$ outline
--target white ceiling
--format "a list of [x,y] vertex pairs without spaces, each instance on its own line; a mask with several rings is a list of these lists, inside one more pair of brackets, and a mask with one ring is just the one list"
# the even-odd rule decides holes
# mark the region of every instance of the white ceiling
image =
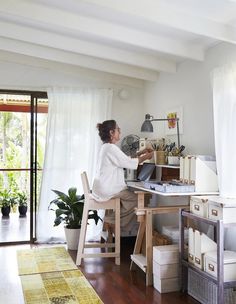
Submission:
[[0,0],[0,60],[7,60],[7,54],[15,54],[16,62],[18,56],[25,55],[29,58],[44,59],[48,62],[57,62],[140,79],[155,81],[159,72],[175,73],[179,62],[186,60],[192,60],[200,62],[204,61],[205,53],[208,48],[220,42],[236,43],[236,0],[86,0]]

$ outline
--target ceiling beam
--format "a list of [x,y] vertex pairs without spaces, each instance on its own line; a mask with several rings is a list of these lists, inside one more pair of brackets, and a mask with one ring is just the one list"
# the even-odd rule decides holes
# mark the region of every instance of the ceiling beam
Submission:
[[158,73],[147,69],[141,68],[136,67],[101,59],[93,58],[89,56],[77,54],[72,52],[67,52],[60,50],[44,46],[41,46],[7,38],[0,38],[0,50],[7,51],[15,53],[16,52],[20,54],[52,61],[52,62],[56,62],[78,66],[104,72],[120,75],[128,77],[150,81],[156,81],[158,77]]
[[[38,72],[38,70],[44,70],[44,75],[52,71],[54,76],[55,71],[59,75],[63,75],[70,79],[70,75],[72,75],[78,79],[81,86],[88,82],[92,85],[94,83],[104,85],[104,81],[108,86],[112,85],[114,88],[117,85],[128,86],[136,88],[144,88],[144,80],[128,77],[95,70],[74,65],[48,60],[20,54],[15,52],[7,51],[0,50],[0,64],[2,71],[6,68],[10,71],[12,66],[14,66],[16,78],[19,75],[17,71],[19,66],[29,67],[29,71],[31,71],[31,68],[36,68]],[[24,73],[28,69],[23,68]],[[55,83],[52,77],[52,83]],[[5,75],[5,73],[2,74]]]
[[[219,40],[236,44],[236,32],[235,27],[230,25],[221,23],[216,21],[205,18],[198,15],[185,13],[180,10],[173,9],[162,1],[160,5],[159,1],[153,0],[138,1],[132,0],[83,0],[81,1],[89,4],[94,4],[101,7],[105,7],[121,13],[130,14],[137,17],[146,19],[154,23],[154,24],[166,26],[179,30]],[[74,3],[76,2],[73,0],[68,0]],[[53,3],[53,0],[48,0]],[[59,0],[57,0],[61,3],[63,3]]]
[[82,16],[75,12],[69,12],[65,9],[63,10],[46,6],[38,5],[37,3],[21,2],[14,0],[1,4],[0,9],[0,18],[9,22],[12,22],[50,31],[55,31],[65,35],[76,35],[85,38],[102,40],[106,43],[116,43],[117,47],[126,46],[138,50],[143,51],[147,50],[151,53],[158,52],[189,59],[202,61],[204,58],[204,48],[198,45],[192,45],[172,39],[143,31],[133,28],[110,22],[96,18]]
[[0,21],[0,36],[3,37],[28,42],[37,45],[45,46],[61,50],[98,58],[112,61],[152,70],[157,71],[176,72],[176,64],[169,60],[161,60],[154,56],[131,52],[115,48],[92,42],[89,42],[71,37],[54,33],[19,25],[12,24],[7,22]]

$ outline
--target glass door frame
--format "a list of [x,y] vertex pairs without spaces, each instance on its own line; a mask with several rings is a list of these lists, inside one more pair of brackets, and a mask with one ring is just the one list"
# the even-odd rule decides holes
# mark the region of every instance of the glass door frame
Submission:
[[0,243],[0,246],[6,246],[6,245],[34,243],[36,240],[36,236],[37,204],[37,169],[38,171],[37,164],[37,125],[38,103],[38,98],[47,98],[47,92],[33,91],[9,90],[4,90],[0,89],[0,94],[17,95],[25,95],[30,96],[30,111],[27,113],[30,113],[30,169],[29,167],[30,173],[30,230],[29,241],[22,241],[4,242]]

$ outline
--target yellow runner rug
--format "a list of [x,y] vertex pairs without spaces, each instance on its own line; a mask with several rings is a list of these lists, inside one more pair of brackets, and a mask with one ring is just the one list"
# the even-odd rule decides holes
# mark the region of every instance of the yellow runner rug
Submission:
[[93,288],[81,272],[76,266],[68,253],[64,247],[52,247],[48,248],[37,248],[17,251],[17,256],[19,272],[24,294],[25,304],[101,304],[103,303]]
[[22,284],[25,301],[26,304],[94,304],[98,304],[103,303],[87,280],[83,275],[80,270],[68,270],[70,271],[54,272],[37,274],[29,275],[25,275],[21,276],[21,280]]
[[39,273],[47,272],[60,271],[72,269],[77,269],[77,268],[72,259],[64,247],[52,247],[48,248],[38,248],[23,250],[17,250],[17,258],[19,275]]

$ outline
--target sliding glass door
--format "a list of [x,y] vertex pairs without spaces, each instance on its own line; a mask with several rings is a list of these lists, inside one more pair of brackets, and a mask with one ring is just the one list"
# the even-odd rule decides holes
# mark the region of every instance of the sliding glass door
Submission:
[[[9,216],[0,215],[0,244],[34,242],[36,234],[36,221],[37,207],[41,182],[45,144],[47,113],[47,97],[45,93],[39,92],[28,92],[16,91],[6,92],[0,91],[0,122],[2,131],[0,135],[0,198],[1,210],[4,205],[9,205],[10,209]],[[20,206],[27,207],[27,212],[25,216],[21,212]]]

